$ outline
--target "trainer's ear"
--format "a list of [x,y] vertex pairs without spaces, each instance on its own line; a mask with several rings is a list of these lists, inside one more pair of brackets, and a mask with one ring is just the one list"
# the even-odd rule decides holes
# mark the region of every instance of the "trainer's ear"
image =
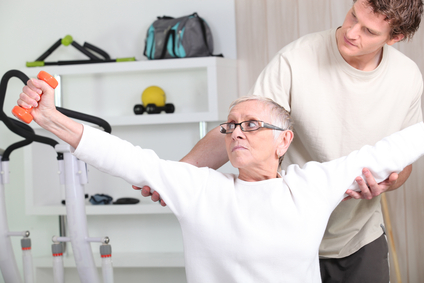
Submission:
[[279,157],[285,154],[289,147],[293,139],[294,135],[294,134],[291,130],[282,131],[278,139],[278,143],[276,151],[277,156]]
[[399,34],[393,37],[393,38],[388,40],[386,43],[386,44],[390,45],[394,45],[393,44],[398,42],[404,39],[404,35],[403,34]]

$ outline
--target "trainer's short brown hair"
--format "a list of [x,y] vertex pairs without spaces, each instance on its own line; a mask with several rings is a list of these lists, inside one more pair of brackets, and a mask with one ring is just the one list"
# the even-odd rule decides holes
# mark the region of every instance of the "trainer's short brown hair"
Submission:
[[[374,13],[384,15],[389,23],[391,27],[390,38],[391,39],[398,35],[404,35],[403,41],[405,39],[410,40],[418,29],[420,24],[423,11],[423,0],[366,0],[368,4],[372,9]],[[353,0],[354,4],[357,0]]]

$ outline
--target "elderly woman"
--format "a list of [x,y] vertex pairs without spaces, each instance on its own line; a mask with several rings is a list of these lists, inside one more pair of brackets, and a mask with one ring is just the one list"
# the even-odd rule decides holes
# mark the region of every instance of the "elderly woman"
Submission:
[[[225,135],[226,147],[231,164],[239,170],[239,175],[224,174],[208,168],[199,168],[185,163],[162,160],[151,150],[140,148],[118,138],[74,121],[59,113],[53,105],[53,91],[45,82],[32,79],[24,89],[17,103],[22,107],[39,106],[31,111],[35,121],[75,148],[74,154],[80,159],[107,173],[120,177],[132,184],[140,187],[147,185],[155,188],[178,218],[183,233],[187,278],[189,282],[321,282],[318,260],[318,248],[331,212],[343,198],[346,190],[355,186],[350,180],[361,174],[363,166],[371,169],[374,175],[384,179],[392,172],[398,172],[424,154],[424,125],[420,123],[381,141],[374,147],[368,146],[345,157],[326,163],[309,162],[302,168],[294,164],[281,174],[277,173],[280,161],[293,139],[289,114],[282,107],[270,100],[258,97],[241,98],[232,104],[226,123],[221,124],[221,133]],[[39,101],[40,92],[44,92],[43,99]]]

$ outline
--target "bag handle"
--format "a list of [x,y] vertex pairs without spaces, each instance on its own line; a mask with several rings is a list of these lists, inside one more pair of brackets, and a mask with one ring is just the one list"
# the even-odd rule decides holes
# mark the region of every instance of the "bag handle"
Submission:
[[169,16],[165,16],[165,15],[161,17],[159,16],[157,16],[158,21],[160,19],[174,19],[176,18]]
[[166,54],[168,41],[171,36],[172,36],[172,39],[173,43],[172,43],[174,55],[175,53],[175,31],[171,28],[170,27],[167,33],[165,38],[163,47],[162,52],[159,58],[157,59],[164,59]]

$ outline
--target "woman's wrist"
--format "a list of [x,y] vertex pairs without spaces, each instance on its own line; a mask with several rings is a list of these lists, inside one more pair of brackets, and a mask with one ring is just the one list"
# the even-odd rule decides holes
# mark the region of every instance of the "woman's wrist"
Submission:
[[62,140],[69,144],[75,148],[77,148],[78,144],[81,139],[83,131],[83,125],[79,123],[64,115],[55,109],[49,113],[43,115],[43,117],[36,122],[43,128],[52,133]]

